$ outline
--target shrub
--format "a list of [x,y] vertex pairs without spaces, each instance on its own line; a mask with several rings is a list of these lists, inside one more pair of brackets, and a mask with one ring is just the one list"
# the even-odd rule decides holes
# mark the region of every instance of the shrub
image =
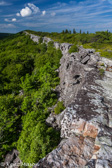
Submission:
[[48,43],[48,47],[53,48],[54,47],[54,43],[55,42],[51,41],[49,42]]
[[78,52],[78,48],[75,44],[69,49],[69,53]]
[[101,76],[103,76],[105,71],[103,71],[105,70],[101,68],[100,70],[99,68],[99,72]]
[[42,43],[43,42],[43,38],[41,37],[40,36],[39,43]]
[[56,147],[59,143],[60,137],[59,133],[52,128],[47,126],[45,121],[49,114],[48,107],[51,107],[55,105],[57,101],[57,94],[53,90],[59,83],[59,78],[57,72],[54,71],[59,68],[60,64],[60,59],[62,56],[61,50],[56,50],[50,41],[49,46],[44,43],[41,44],[41,38],[38,44],[32,41],[29,36],[17,34],[9,38],[3,40],[5,41],[0,40],[0,161],[2,161],[6,153],[14,148],[17,148],[19,152],[19,156],[22,162],[27,163],[36,163]]
[[100,67],[101,66],[105,66],[104,63],[101,63]]
[[54,110],[55,114],[60,114],[65,108],[65,107],[62,101],[59,101],[57,104],[57,105]]

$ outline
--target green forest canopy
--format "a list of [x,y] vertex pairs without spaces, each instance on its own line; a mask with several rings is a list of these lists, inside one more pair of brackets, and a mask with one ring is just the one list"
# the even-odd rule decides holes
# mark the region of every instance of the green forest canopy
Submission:
[[60,66],[59,62],[62,55],[60,50],[56,50],[53,46],[39,43],[38,45],[31,40],[29,36],[27,36],[23,33],[18,33],[18,34],[11,36],[6,39],[0,41],[0,160],[2,160],[4,155],[9,151],[10,151],[14,148],[18,149],[20,153],[20,157],[23,162],[31,163],[35,163],[56,147],[58,145],[60,137],[59,133],[52,128],[46,125],[45,120],[49,114],[48,108],[56,104],[57,100],[57,95],[52,88],[55,88],[59,83],[59,79],[58,74],[54,71]]

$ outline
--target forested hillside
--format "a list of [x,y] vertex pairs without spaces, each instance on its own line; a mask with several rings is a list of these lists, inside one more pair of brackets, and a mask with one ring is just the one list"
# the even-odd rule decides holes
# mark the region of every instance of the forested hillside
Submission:
[[0,41],[0,161],[4,159],[5,154],[10,151],[14,148],[18,149],[20,153],[20,158],[23,162],[32,163],[38,162],[38,160],[42,158],[49,152],[58,145],[60,137],[58,132],[51,128],[46,125],[45,120],[49,114],[48,106],[49,108],[56,104],[57,100],[57,95],[54,90],[59,83],[59,79],[58,75],[55,71],[59,66],[59,62],[62,55],[60,50],[56,50],[50,42],[48,45],[39,43],[38,45],[31,40],[30,41],[30,37],[21,32],[17,34]]
[[9,33],[0,33],[0,39],[2,39],[11,35],[13,34]]

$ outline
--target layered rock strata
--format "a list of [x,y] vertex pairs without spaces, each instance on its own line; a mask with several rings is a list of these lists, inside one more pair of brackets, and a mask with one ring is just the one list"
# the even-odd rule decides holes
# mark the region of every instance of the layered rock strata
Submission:
[[[60,85],[56,88],[60,92],[60,96],[59,100],[63,100],[66,108],[62,113],[58,115],[50,114],[46,122],[56,128],[60,129],[61,133],[61,141],[57,148],[50,153],[44,158],[37,163],[33,168],[84,168],[82,167],[91,168],[112,168],[112,61],[105,58],[101,58],[98,53],[91,49],[84,49],[83,47],[79,47],[79,52],[70,54],[67,52],[72,45],[67,43],[60,44],[56,42],[54,46],[61,49],[63,56],[60,61],[59,75],[60,79]],[[42,40],[47,43],[52,40],[48,38]],[[32,38],[32,35],[29,36],[36,42],[36,36]],[[102,74],[101,71],[103,68],[104,72]]]

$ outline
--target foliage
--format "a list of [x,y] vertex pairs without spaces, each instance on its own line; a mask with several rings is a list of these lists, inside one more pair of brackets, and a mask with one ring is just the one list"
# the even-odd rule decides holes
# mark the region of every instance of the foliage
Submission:
[[101,68],[100,70],[99,68],[99,72],[101,76],[103,76],[105,71],[103,71],[105,70]]
[[100,67],[101,66],[105,67],[105,64],[104,63],[101,63]]
[[57,140],[59,143],[59,133],[57,132],[52,128],[47,126],[44,121],[45,117],[40,115],[40,113],[44,113],[40,111],[31,111],[33,112],[28,112],[26,116],[24,117],[23,122],[24,122],[23,129],[21,133],[21,135],[18,142],[18,148],[20,152],[20,158],[26,163],[35,163],[39,161],[42,158],[54,148],[57,146]]
[[43,42],[43,38],[41,37],[40,36],[39,43],[42,43]]
[[55,114],[60,114],[65,108],[65,107],[62,101],[59,101],[57,104],[57,105],[54,110]]
[[71,46],[70,50],[69,48],[69,53],[78,52],[78,48],[77,45],[73,44],[75,45]]
[[47,109],[52,106],[56,104],[57,100],[57,94],[53,90],[59,83],[59,78],[57,73],[55,70],[60,66],[59,62],[62,55],[60,50],[56,50],[51,44],[45,45],[47,44],[39,43],[40,44],[35,43],[27,36],[22,32],[15,35],[7,37],[7,38],[0,41],[0,96],[0,160],[9,151],[14,148],[18,149],[20,153],[20,157],[23,162],[33,163],[36,162],[43,157],[57,146],[59,142],[60,137],[59,132],[57,132],[52,128],[46,125],[45,121],[49,114]]
[[73,33],[70,32],[70,30],[66,30],[68,29],[64,30],[63,29],[62,33],[58,33],[54,32],[53,33],[43,32],[36,32],[28,30],[28,32],[33,34],[41,36],[41,37],[46,36],[51,38],[55,41],[57,41],[61,43],[68,42],[66,43],[71,43],[77,45],[77,44],[79,45],[83,45],[84,48],[92,48],[96,49],[96,51],[100,53],[102,57],[111,58],[112,58],[112,33],[111,33],[108,31],[104,31],[93,33],[89,33],[87,30],[87,33],[85,33],[80,30],[80,31],[81,32],[77,33],[74,28],[73,31]]
[[[57,95],[53,89],[59,84],[59,78],[56,69],[58,69],[60,65],[59,63],[62,56],[61,51],[54,48],[53,42],[49,42],[48,45],[42,42],[42,37],[46,36],[51,38],[55,41],[72,43],[74,44],[69,51],[70,53],[78,51],[76,45],[81,44],[86,48],[95,48],[103,57],[112,58],[112,33],[107,31],[103,32],[89,33],[82,33],[82,30],[78,34],[74,28],[73,33],[69,30],[66,30],[61,33],[53,33],[41,32],[27,31],[33,34],[39,35],[41,37],[38,45],[22,32],[14,35],[10,35],[7,37],[0,40],[0,161],[2,160],[5,154],[9,151],[14,148],[18,149],[20,153],[20,157],[23,162],[33,163],[44,157],[47,153],[54,149],[59,143],[59,132],[57,132],[52,128],[46,125],[45,121],[49,114],[48,108],[56,104],[57,100]],[[53,111],[58,114],[65,109],[63,102],[58,102],[56,107]],[[101,76],[105,73],[103,69],[99,69]]]
[[21,118],[22,114],[20,109],[20,105],[22,101],[22,97],[18,96],[18,97],[12,94],[8,95],[0,96],[0,160],[1,160],[3,153],[4,155],[6,151],[10,151],[16,146],[17,142],[18,139],[20,134],[21,128]]

